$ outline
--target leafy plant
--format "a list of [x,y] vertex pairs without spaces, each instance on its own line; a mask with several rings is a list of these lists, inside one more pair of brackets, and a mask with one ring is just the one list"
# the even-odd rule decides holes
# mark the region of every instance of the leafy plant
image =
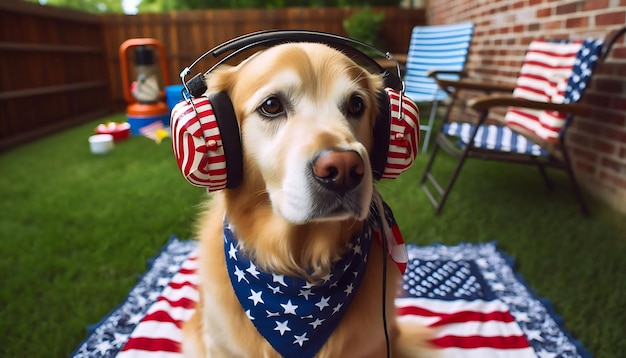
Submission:
[[[354,13],[343,21],[343,26],[349,37],[356,39],[377,47],[380,47],[381,43],[379,35],[381,27],[385,14],[381,12],[374,12],[369,5]],[[363,51],[371,55],[371,51],[366,49]],[[375,56],[378,53],[374,53]]]

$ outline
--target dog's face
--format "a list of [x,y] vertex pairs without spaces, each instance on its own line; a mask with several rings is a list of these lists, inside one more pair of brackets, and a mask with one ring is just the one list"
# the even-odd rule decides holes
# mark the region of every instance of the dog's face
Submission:
[[258,187],[253,195],[258,195],[258,191],[267,191],[274,211],[290,222],[296,224],[324,220],[340,220],[348,218],[366,219],[373,188],[372,172],[368,153],[373,147],[373,128],[378,109],[377,93],[383,88],[380,76],[370,74],[341,53],[325,45],[308,43],[294,43],[276,46],[261,52],[235,67],[222,66],[208,76],[207,83],[209,92],[226,91],[231,99],[240,125],[244,159],[244,180]]

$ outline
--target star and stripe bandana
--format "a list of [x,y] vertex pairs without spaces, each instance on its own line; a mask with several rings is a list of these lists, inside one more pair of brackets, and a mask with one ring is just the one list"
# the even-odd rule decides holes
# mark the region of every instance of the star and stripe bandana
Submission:
[[[385,219],[384,230],[390,233],[399,232],[391,211],[385,203],[374,199],[372,203],[368,220],[360,232],[356,233],[346,245],[344,254],[339,261],[335,262],[331,271],[317,282],[309,282],[303,278],[280,275],[262,271],[245,255],[232,227],[225,220],[224,229],[224,250],[231,283],[238,299],[248,317],[259,332],[282,357],[314,357],[331,335],[350,305],[359,287],[364,275],[373,238],[381,238],[380,227],[382,220],[378,206],[382,204]],[[397,266],[402,270],[407,265],[405,261]],[[391,238],[393,243],[398,243],[398,238]],[[394,247],[393,252],[402,251]]]

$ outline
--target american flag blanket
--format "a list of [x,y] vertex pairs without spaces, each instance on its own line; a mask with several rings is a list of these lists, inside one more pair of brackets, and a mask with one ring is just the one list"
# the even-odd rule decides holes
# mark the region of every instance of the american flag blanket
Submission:
[[[592,357],[585,349],[563,329],[561,320],[554,313],[549,303],[536,297],[513,268],[512,260],[492,243],[450,245],[438,245],[424,246],[407,245],[409,261],[404,275],[403,294],[395,300],[400,318],[438,328],[434,344],[441,347],[442,357],[488,358],[493,357]],[[198,297],[197,256],[195,241],[181,241],[173,237],[164,248],[151,262],[147,272],[119,306],[97,324],[89,328],[88,336],[75,350],[72,357],[111,357],[180,358],[181,324],[192,315]]]

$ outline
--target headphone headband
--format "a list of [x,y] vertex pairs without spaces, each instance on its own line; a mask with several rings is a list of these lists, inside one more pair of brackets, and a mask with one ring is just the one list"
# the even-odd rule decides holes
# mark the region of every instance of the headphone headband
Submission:
[[[267,30],[244,35],[225,42],[204,53],[179,74],[184,87],[182,91],[184,101],[179,103],[172,112],[173,145],[181,171],[191,184],[207,187],[211,191],[237,187],[243,176],[243,160],[240,133],[234,109],[227,92],[212,93],[208,98],[203,96],[207,89],[205,75],[232,58],[255,47],[270,47],[285,43],[309,42],[325,44],[340,51],[373,73],[382,76],[385,88],[378,91],[378,106],[380,110],[373,129],[374,147],[369,158],[374,179],[394,178],[407,169],[414,161],[419,141],[419,111],[413,102],[404,95],[404,83],[400,77],[400,68],[397,61],[391,54],[366,43],[343,36],[322,32],[302,30]],[[190,74],[192,67],[208,55],[221,59],[204,73],[199,73],[186,82],[185,77]],[[387,59],[395,62],[397,74],[388,71],[361,50],[368,49],[379,53]]]
[[[206,52],[195,60],[192,64],[181,71],[180,76],[186,91],[192,97],[197,97],[203,93],[206,88],[202,88],[199,81],[204,75],[200,73],[188,81],[184,79],[190,74],[191,68],[206,56],[211,55],[216,58],[230,52],[204,73],[206,74],[238,54],[258,46],[271,46],[291,42],[313,42],[326,44],[342,50],[352,57],[357,57],[363,60],[372,68],[381,73],[387,87],[403,92],[404,86],[401,76],[399,63],[391,54],[364,42],[335,34],[306,30],[264,30],[240,36],[220,44]],[[397,73],[391,73],[385,69],[372,58],[354,46],[357,45],[377,52],[395,63]]]
[[289,42],[310,42],[327,44],[347,51],[363,57],[371,66],[381,72],[385,71],[378,63],[360,51],[353,47],[356,45],[367,48],[377,52],[386,57],[387,53],[364,42],[334,34],[315,31],[301,30],[265,30],[252,33],[235,38],[213,49],[212,54],[215,57],[219,56],[228,51],[234,51],[241,48],[247,48],[250,44],[255,44],[271,46]]

